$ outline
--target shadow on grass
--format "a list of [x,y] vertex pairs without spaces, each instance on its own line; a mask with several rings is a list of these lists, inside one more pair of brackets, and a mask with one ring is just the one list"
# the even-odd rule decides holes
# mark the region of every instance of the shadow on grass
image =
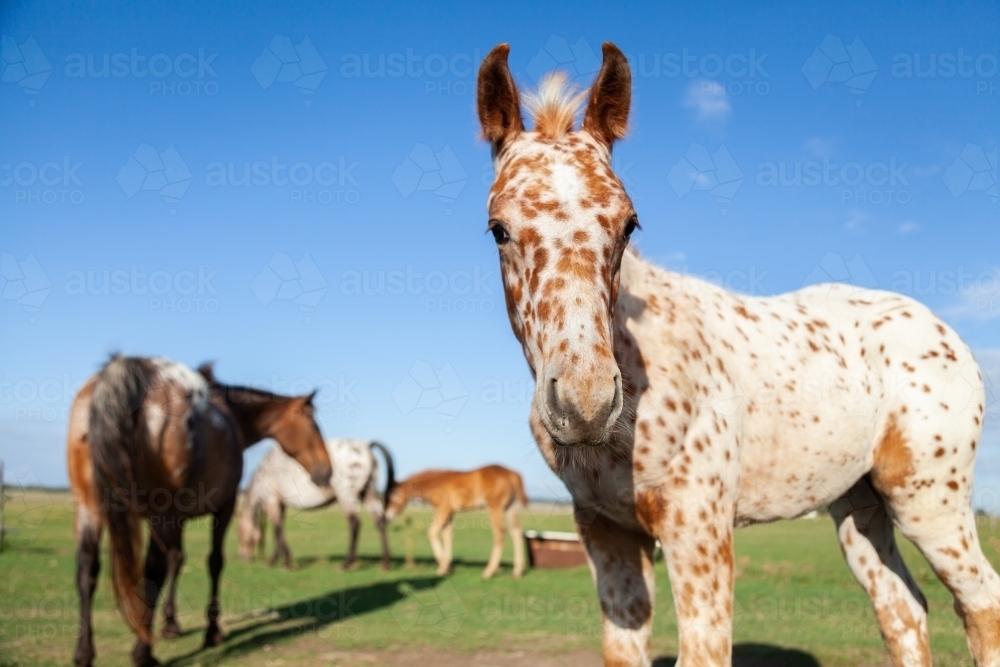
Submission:
[[[749,643],[734,644],[732,667],[820,667],[819,661],[812,655],[803,651],[764,644]],[[676,657],[660,657],[653,662],[654,667],[675,667]]]
[[434,588],[444,579],[437,577],[416,577],[389,582],[382,582],[332,591],[316,597],[297,601],[287,605],[269,610],[266,615],[229,632],[217,653],[207,656],[201,655],[203,648],[171,659],[164,663],[165,667],[179,667],[196,663],[203,664],[212,664],[226,658],[237,657],[259,649],[264,645],[317,631],[326,626],[394,605],[407,598],[407,588],[416,591],[426,591]]

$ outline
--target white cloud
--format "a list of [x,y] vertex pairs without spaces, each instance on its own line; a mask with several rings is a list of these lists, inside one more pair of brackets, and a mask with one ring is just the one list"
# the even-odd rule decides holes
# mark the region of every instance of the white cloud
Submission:
[[898,226],[897,231],[900,235],[905,235],[917,232],[922,228],[917,222],[913,221],[905,221]]
[[947,317],[959,320],[976,320],[985,321],[1000,319],[1000,267],[980,272],[971,276],[963,281],[952,305],[943,309],[942,314]]
[[825,139],[821,137],[812,137],[803,144],[803,148],[813,156],[818,158],[831,156],[835,152],[836,138]]
[[695,110],[695,120],[700,123],[716,123],[725,121],[732,112],[731,106],[727,97],[725,87],[713,81],[695,80],[686,88],[683,106]]

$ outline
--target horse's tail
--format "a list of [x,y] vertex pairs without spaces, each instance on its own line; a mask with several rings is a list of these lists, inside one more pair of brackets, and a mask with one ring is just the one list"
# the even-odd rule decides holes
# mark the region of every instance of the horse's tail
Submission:
[[515,472],[512,472],[514,489],[518,499],[524,508],[528,508],[529,500],[525,492],[521,475]]
[[392,457],[386,446],[376,441],[372,441],[369,446],[372,450],[377,449],[381,452],[386,464],[387,476],[387,480],[383,500],[383,510],[388,506],[390,495],[396,484],[394,472],[394,465]]
[[94,473],[94,486],[100,509],[110,533],[113,587],[116,599],[128,625],[146,644],[152,641],[143,622],[147,610],[144,595],[139,586],[142,577],[140,517],[133,501],[137,476],[146,444],[145,427],[142,417],[142,407],[149,385],[147,370],[141,360],[115,355],[98,374],[91,401],[88,435]]

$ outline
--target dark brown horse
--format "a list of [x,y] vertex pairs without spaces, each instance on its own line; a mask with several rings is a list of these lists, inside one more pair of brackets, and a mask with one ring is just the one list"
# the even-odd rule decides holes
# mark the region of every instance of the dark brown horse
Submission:
[[[269,436],[309,472],[316,484],[328,484],[332,465],[313,415],[312,396],[286,397],[251,389],[222,385],[210,380],[210,368],[201,373],[166,359],[115,356],[79,391],[72,406],[68,438],[69,477],[77,501],[75,532],[78,545],[77,581],[81,608],[81,625],[74,661],[80,667],[91,665],[95,655],[92,632],[92,598],[100,569],[99,548],[102,530],[107,527],[111,544],[112,578],[116,599],[126,621],[138,638],[131,655],[134,666],[158,665],[152,654],[152,624],[157,600],[169,570],[178,571],[182,557],[182,527],[187,519],[212,514],[212,547],[208,562],[212,582],[204,646],[216,646],[224,639],[219,626],[218,588],[223,564],[223,540],[234,509],[243,466],[243,449]],[[144,568],[141,563],[142,518],[148,520],[150,533]],[[176,626],[171,594],[166,623]]]

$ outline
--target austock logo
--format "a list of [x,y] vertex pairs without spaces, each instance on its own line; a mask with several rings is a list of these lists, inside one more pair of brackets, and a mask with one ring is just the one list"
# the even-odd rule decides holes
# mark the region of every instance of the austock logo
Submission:
[[139,48],[133,47],[129,52],[105,53],[73,53],[66,56],[64,73],[67,78],[114,79],[130,78],[141,79],[150,78],[150,93],[168,96],[215,95],[219,92],[218,76],[212,64],[218,53],[207,53],[204,48],[199,48],[197,54],[184,52],[174,55],[163,53],[148,55],[141,53]]
[[827,35],[802,66],[801,70],[814,90],[826,84],[842,84],[856,96],[855,105],[861,107],[862,97],[874,80],[878,72],[878,67],[867,48],[858,35],[847,45],[838,37]]
[[0,62],[2,66],[0,73],[0,79],[4,83],[17,84],[29,97],[29,106],[35,106],[35,98],[45,84],[52,71],[52,67],[42,52],[34,38],[30,37],[22,44],[18,45],[15,39],[7,35],[1,35],[0,40]]
[[[288,37],[276,34],[269,44],[251,66],[251,71],[261,87],[265,90],[275,83],[291,83],[302,95],[311,95],[315,93],[327,72],[327,66],[308,36],[304,36],[300,43],[296,45]],[[311,103],[306,99],[307,106]]]
[[407,415],[418,409],[429,409],[437,413],[444,420],[453,422],[468,399],[469,394],[466,388],[450,364],[446,362],[440,369],[434,369],[429,362],[417,361],[394,388],[391,395],[393,400],[403,415]]
[[[460,194],[468,180],[468,174],[448,144],[439,152],[434,152],[427,144],[417,143],[394,171],[392,177],[392,181],[402,196],[406,198],[418,191],[429,191],[437,195],[441,202],[447,206],[453,203]],[[445,214],[451,215],[451,208],[445,208]]]
[[720,206],[720,213],[724,215],[728,212],[727,207],[739,189],[744,179],[743,174],[724,145],[720,145],[719,149],[712,153],[704,146],[693,142],[682,158],[673,167],[666,178],[678,197],[683,197],[693,191],[708,191]]
[[[167,203],[174,204],[178,203],[193,180],[193,176],[172,143],[162,154],[151,144],[141,143],[118,172],[116,180],[127,197],[131,198],[140,191],[151,191],[160,194]],[[171,215],[176,212],[176,208],[170,208]]]
[[[300,311],[307,314],[313,312],[327,291],[328,285],[310,256],[306,253],[299,261],[293,261],[289,255],[277,251],[251,283],[251,289],[263,307],[277,300],[287,300],[295,304]],[[307,317],[306,322],[312,321]]]
[[527,71],[530,76],[536,83],[547,73],[557,69],[568,72],[577,83],[583,85],[589,85],[591,80],[597,73],[601,65],[601,60],[582,36],[571,46],[565,38],[555,35],[551,35],[528,64]]
[[956,198],[967,192],[983,192],[995,205],[998,201],[998,151],[995,146],[988,155],[981,146],[968,143],[943,174],[942,179],[951,192]]
[[12,254],[4,252],[0,256],[0,297],[5,300],[15,301],[22,306],[29,315],[29,322],[35,323],[33,314],[39,311],[52,289],[52,284],[34,255],[30,254],[22,261],[18,261],[16,257]]
[[83,184],[78,174],[83,164],[64,155],[62,158],[39,163],[28,161],[13,163],[0,163],[0,187],[13,187],[15,204],[37,204],[41,205],[68,204],[81,204],[84,200]]

